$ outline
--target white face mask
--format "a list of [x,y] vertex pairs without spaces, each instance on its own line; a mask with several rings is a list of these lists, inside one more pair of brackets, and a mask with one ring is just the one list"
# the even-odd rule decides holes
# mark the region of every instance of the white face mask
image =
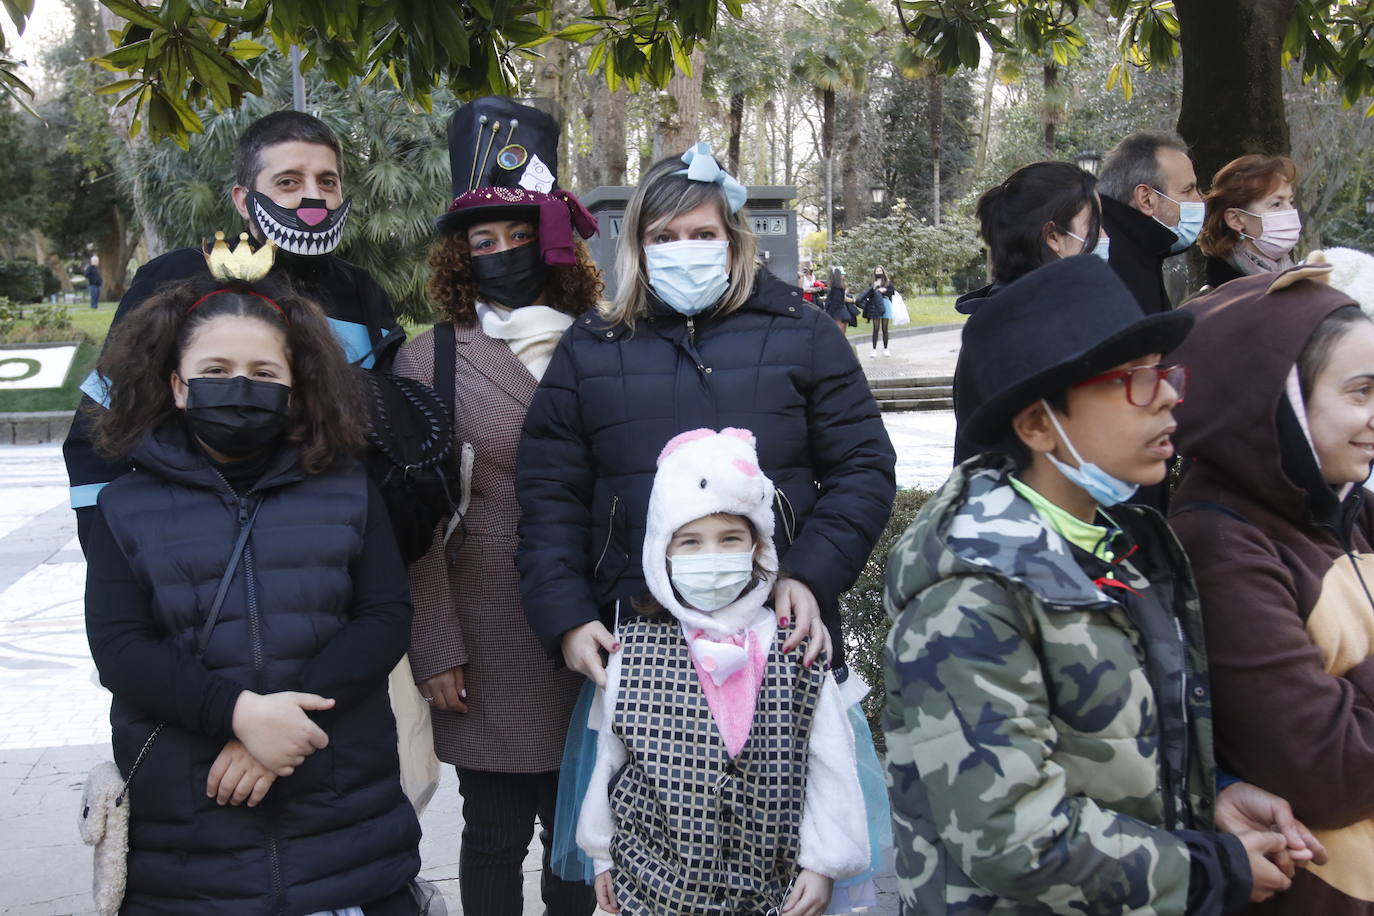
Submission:
[[699,611],[714,612],[734,602],[741,594],[753,576],[754,556],[752,552],[741,553],[682,554],[669,558],[671,583],[686,604]]
[[650,286],[663,302],[684,315],[691,316],[706,310],[717,303],[729,287],[729,241],[687,240],[645,246],[643,250]]
[[1250,240],[1261,254],[1273,261],[1280,260],[1294,248],[1299,240],[1302,228],[1301,218],[1297,210],[1292,208],[1283,210],[1269,211],[1259,214],[1237,207],[1240,212],[1259,218],[1262,224],[1261,235],[1256,237],[1240,232],[1241,237]]

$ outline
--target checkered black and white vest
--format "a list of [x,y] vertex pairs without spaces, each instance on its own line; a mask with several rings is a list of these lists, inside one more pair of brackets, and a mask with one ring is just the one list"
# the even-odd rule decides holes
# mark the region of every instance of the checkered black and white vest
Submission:
[[639,618],[621,626],[621,675],[611,728],[628,750],[628,761],[611,781],[610,799],[617,826],[611,850],[616,898],[626,916],[761,914],[780,906],[795,877],[806,779],[809,736],[823,675],[821,664],[803,668],[800,649],[784,655],[781,648],[787,634],[779,632],[770,650],[750,735],[737,758],[731,759],[713,720],[678,621],[665,615],[661,618]]

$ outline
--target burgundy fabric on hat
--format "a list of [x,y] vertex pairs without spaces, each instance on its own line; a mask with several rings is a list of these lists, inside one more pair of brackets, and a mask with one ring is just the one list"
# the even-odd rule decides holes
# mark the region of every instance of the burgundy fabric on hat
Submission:
[[569,192],[559,189],[550,194],[518,188],[486,187],[469,191],[455,198],[448,209],[449,213],[471,210],[529,206],[537,207],[539,215],[538,231],[541,254],[545,263],[554,266],[574,266],[577,262],[572,233],[574,228],[584,240],[597,233],[599,228],[596,218]]

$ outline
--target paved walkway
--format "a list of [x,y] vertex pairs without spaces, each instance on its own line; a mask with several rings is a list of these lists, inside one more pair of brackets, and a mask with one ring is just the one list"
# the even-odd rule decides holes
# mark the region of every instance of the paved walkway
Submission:
[[[74,516],[67,506],[66,479],[59,445],[0,446],[0,913],[21,916],[91,913],[91,854],[76,834],[77,809],[85,774],[93,764],[109,758],[108,693],[100,686],[86,644],[83,619],[84,561],[75,538]],[[935,487],[947,476],[954,422],[949,412],[886,414],[885,419],[899,455],[898,480],[904,486]],[[443,890],[451,915],[463,912],[457,898],[457,863],[462,823],[455,777],[450,771],[423,818],[422,875]],[[957,331],[893,340],[894,357],[862,360],[873,377],[950,374],[958,341]],[[537,914],[539,845],[536,838],[526,863],[526,914]],[[889,877],[878,882],[883,892],[875,915],[898,912]]]

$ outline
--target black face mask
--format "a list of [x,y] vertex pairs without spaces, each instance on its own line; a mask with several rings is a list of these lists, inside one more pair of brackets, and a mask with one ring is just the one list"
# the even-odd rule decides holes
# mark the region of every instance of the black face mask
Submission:
[[194,378],[186,382],[188,388],[185,413],[190,430],[205,446],[231,459],[242,459],[262,450],[280,438],[290,422],[289,409],[290,386],[237,376],[232,378]]
[[513,309],[525,307],[530,304],[544,292],[551,267],[543,261],[539,244],[535,240],[515,248],[489,254],[472,256],[472,269],[479,296],[485,301]]

